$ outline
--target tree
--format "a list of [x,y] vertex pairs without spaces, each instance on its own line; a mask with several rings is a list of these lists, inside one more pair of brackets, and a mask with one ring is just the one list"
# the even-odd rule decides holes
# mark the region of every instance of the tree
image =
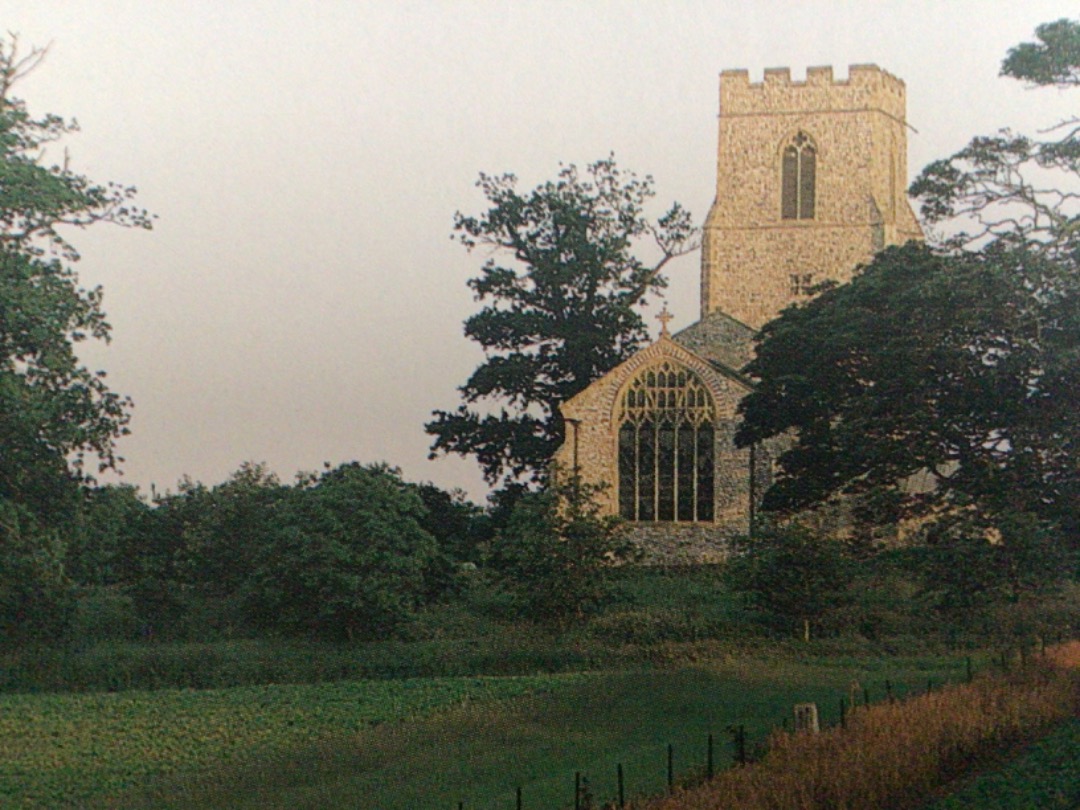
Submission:
[[292,488],[274,508],[268,541],[259,551],[248,587],[248,608],[254,622],[260,626],[331,638],[383,638],[397,629],[425,599],[426,571],[436,552],[435,540],[421,528],[424,508],[419,496],[401,480],[399,472],[386,466],[349,463],[324,472],[320,477]]
[[[923,221],[930,226],[948,225],[952,235],[941,234],[937,241],[950,248],[977,248],[997,239],[1073,263],[1080,254],[1080,196],[1075,182],[1080,176],[1080,119],[1073,118],[1050,128],[1058,137],[1043,141],[1003,130],[992,136],[978,136],[956,154],[928,165],[910,187],[910,193],[919,200]],[[1080,84],[1080,24],[1065,19],[1039,26],[1035,32],[1041,43],[1022,43],[1009,51],[1000,74],[1039,86],[1074,87]]]
[[[1075,504],[1080,501],[1080,473],[1075,462],[1080,445],[1080,423],[1074,405],[1080,395],[1080,277],[1076,183],[1080,154],[1076,123],[1058,140],[1041,142],[1007,134],[977,139],[956,155],[929,165],[911,187],[929,224],[947,223],[953,234],[934,249],[912,245],[883,252],[847,285],[827,291],[803,307],[786,311],[760,334],[757,357],[746,369],[761,382],[740,408],[744,419],[736,440],[745,445],[787,432],[794,443],[780,458],[777,485],[766,494],[765,508],[791,511],[821,503],[838,495],[888,490],[902,514],[968,514],[990,527],[1019,512],[1075,532]],[[1022,45],[1010,52],[1002,73],[1040,83],[1074,84],[1080,27],[1061,21],[1037,29],[1043,45]],[[924,486],[913,486],[912,475],[928,478]]]
[[499,531],[494,541],[490,564],[498,573],[502,590],[510,595],[520,615],[536,621],[563,624],[581,618],[607,597],[609,574],[614,564],[626,561],[632,557],[632,546],[627,542],[624,525],[618,518],[601,515],[595,500],[596,489],[572,477],[564,481],[550,484],[544,491],[524,494],[515,503],[506,526]]
[[99,222],[149,228],[152,217],[131,204],[136,189],[112,183],[101,186],[72,171],[67,162],[48,163],[48,148],[77,127],[54,114],[35,119],[12,91],[17,82],[40,64],[46,52],[35,48],[22,57],[15,37],[0,41],[0,511],[5,516],[0,522],[0,593],[0,621],[8,638],[26,637],[25,628],[44,628],[42,616],[63,617],[68,584],[61,565],[63,544],[60,528],[69,525],[78,510],[77,484],[88,480],[87,461],[95,457],[101,469],[116,467],[115,439],[127,431],[130,401],[107,389],[104,371],[92,372],[79,362],[74,346],[89,338],[108,341],[110,329],[103,311],[101,289],[83,290],[71,266],[79,254],[61,233],[65,225],[83,227]]
[[282,485],[276,475],[263,463],[245,462],[223,483],[208,489],[202,487],[187,490],[187,497],[197,500],[197,504],[184,510],[187,518],[182,531],[181,575],[186,583],[204,599],[224,600],[241,591],[271,531],[275,505],[286,496],[287,488]]
[[74,345],[89,338],[108,341],[110,329],[101,306],[101,289],[83,290],[70,264],[78,259],[78,252],[62,235],[63,225],[84,227],[99,222],[150,228],[152,216],[131,204],[136,189],[115,184],[98,185],[71,170],[67,162],[47,164],[48,147],[78,128],[54,114],[33,119],[23,101],[12,95],[14,84],[40,64],[46,51],[33,48],[27,56],[19,55],[17,39],[0,42],[0,451],[0,496],[48,512],[69,479],[83,479],[87,454],[95,456],[103,469],[117,464],[113,440],[127,431],[129,400],[107,390],[104,372],[90,372],[77,358]]
[[736,544],[725,569],[725,578],[732,590],[745,596],[752,606],[790,631],[797,629],[806,641],[810,640],[812,626],[823,620],[828,614],[848,601],[848,589],[853,579],[854,569],[843,545],[832,538],[816,534],[807,528],[794,524],[781,528],[768,526]]
[[[889,490],[899,510],[878,509],[872,516],[883,520],[977,507],[987,517],[1020,510],[1050,518],[1070,512],[1078,489],[1074,455],[1078,424],[1072,403],[1080,392],[1080,370],[1075,362],[1080,322],[1066,312],[1068,300],[1051,306],[1027,284],[1046,260],[1010,249],[948,257],[916,243],[882,252],[848,284],[830,289],[803,307],[787,311],[761,331],[756,358],[746,368],[760,382],[739,406],[744,419],[735,439],[744,446],[783,434],[794,434],[794,444],[778,458],[779,476],[764,497],[763,509],[790,513],[845,496]],[[913,476],[929,478],[929,486],[912,486]]]
[[[465,402],[454,412],[436,411],[425,429],[435,437],[431,454],[449,453],[476,457],[489,483],[510,482],[523,476],[538,479],[565,435],[559,405],[631,355],[648,335],[637,308],[646,296],[664,286],[663,267],[673,258],[696,248],[696,233],[688,213],[677,204],[654,223],[644,213],[644,204],[654,195],[653,180],[619,170],[611,157],[590,164],[582,174],[573,164],[562,168],[557,178],[522,194],[513,175],[491,176],[482,173],[477,184],[492,207],[480,216],[455,215],[454,228],[458,241],[471,251],[482,247],[496,254],[485,263],[480,276],[468,281],[478,300],[488,304],[465,322],[465,334],[484,348],[487,358],[460,389]],[[659,259],[649,264],[635,255],[635,249],[648,238],[659,252]],[[485,413],[474,406],[502,403],[497,413]]]

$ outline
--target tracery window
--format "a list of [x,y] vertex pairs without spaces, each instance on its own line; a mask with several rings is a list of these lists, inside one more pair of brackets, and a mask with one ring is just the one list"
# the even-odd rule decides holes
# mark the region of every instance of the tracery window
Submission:
[[713,398],[703,382],[694,372],[672,361],[664,361],[641,372],[625,391],[619,416],[618,451],[620,515],[630,521],[712,521],[714,512],[714,433],[715,411]]
[[812,141],[805,133],[799,132],[784,149],[782,156],[782,185],[781,214],[783,219],[813,219],[815,214],[816,150]]

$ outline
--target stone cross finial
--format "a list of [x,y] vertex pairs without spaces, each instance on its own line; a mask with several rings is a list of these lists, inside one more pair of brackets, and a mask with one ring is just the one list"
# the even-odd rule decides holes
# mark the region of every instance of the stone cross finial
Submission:
[[661,336],[670,336],[668,328],[668,324],[673,318],[667,308],[666,304],[665,302],[663,309],[656,317],[662,324]]

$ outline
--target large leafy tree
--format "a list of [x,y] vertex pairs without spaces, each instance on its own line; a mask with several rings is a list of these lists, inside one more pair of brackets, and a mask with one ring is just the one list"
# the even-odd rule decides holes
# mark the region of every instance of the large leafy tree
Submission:
[[131,204],[136,189],[112,183],[99,185],[70,169],[65,156],[54,156],[49,149],[77,126],[53,114],[35,118],[12,92],[17,81],[40,64],[45,51],[35,49],[21,57],[15,40],[0,41],[0,498],[13,500],[36,513],[50,513],[73,481],[88,475],[88,456],[105,468],[117,465],[114,440],[127,430],[129,401],[107,389],[103,372],[92,372],[79,361],[75,345],[86,339],[108,340],[110,329],[103,312],[101,289],[82,289],[72,266],[79,254],[64,236],[65,227],[107,222],[136,227],[151,227],[151,216]]
[[248,610],[255,625],[330,638],[385,638],[407,620],[427,596],[428,570],[437,552],[436,540],[421,525],[426,512],[422,501],[413,488],[403,482],[397,470],[380,464],[367,466],[349,462],[291,488],[274,507],[264,542],[258,550],[245,590]]
[[81,363],[75,349],[80,340],[110,338],[100,289],[82,289],[72,266],[79,254],[64,236],[66,227],[84,227],[101,221],[148,228],[152,217],[132,204],[135,189],[111,183],[99,185],[70,169],[65,155],[49,151],[77,126],[53,114],[35,118],[13,91],[18,81],[40,64],[46,53],[36,48],[21,56],[16,38],[0,39],[0,626],[6,639],[54,638],[66,620],[72,592],[62,564],[64,540],[78,505],[78,484],[88,479],[95,461],[102,469],[116,466],[115,439],[127,430],[130,401],[108,390],[102,372],[93,372]]
[[[561,169],[556,179],[521,193],[514,175],[480,176],[478,185],[492,207],[479,216],[455,215],[456,238],[469,250],[482,249],[492,254],[470,286],[484,307],[465,322],[465,335],[483,346],[487,358],[460,389],[464,402],[456,411],[436,411],[425,429],[435,437],[431,454],[454,453],[477,458],[489,483],[541,476],[547,462],[564,438],[564,427],[558,406],[633,353],[648,335],[637,307],[649,293],[664,287],[663,267],[674,257],[696,248],[696,231],[687,212],[677,204],[654,222],[645,214],[645,205],[655,194],[653,180],[620,170],[611,156],[579,170],[572,164]],[[650,241],[656,259],[648,262],[637,254]]]
[[898,515],[977,507],[988,515],[1020,510],[1057,518],[1069,514],[1078,491],[1075,454],[1080,425],[1074,408],[1080,394],[1080,365],[1075,361],[1080,329],[1075,297],[1053,296],[1031,284],[1044,273],[1045,258],[1015,250],[989,249],[980,253],[949,257],[919,244],[885,250],[849,284],[827,291],[806,306],[788,311],[762,330],[757,356],[747,368],[760,382],[740,406],[744,420],[736,439],[744,445],[792,431],[796,441],[779,459],[780,473],[762,504],[766,510],[797,511],[847,494],[891,492],[893,510],[878,507],[868,513],[874,519],[892,522]]
[[[1041,141],[1007,133],[977,138],[957,154],[928,166],[911,187],[927,223],[943,227],[936,249],[911,245],[886,251],[857,273],[851,284],[829,290],[803,307],[788,310],[761,331],[757,356],[747,370],[761,382],[742,405],[743,424],[736,439],[744,445],[784,433],[793,437],[791,448],[780,456],[778,481],[766,496],[765,508],[793,511],[851,493],[873,493],[875,507],[865,515],[882,523],[907,513],[961,519],[973,536],[1015,514],[1031,515],[1040,523],[1075,529],[1080,477],[1075,459],[1080,448],[1080,292],[1077,179],[1080,168],[1080,122],[1069,122],[1050,140]],[[1003,64],[1002,74],[1041,85],[1073,86],[1080,68],[1080,27],[1067,20],[1039,27],[1039,42],[1014,47]]]

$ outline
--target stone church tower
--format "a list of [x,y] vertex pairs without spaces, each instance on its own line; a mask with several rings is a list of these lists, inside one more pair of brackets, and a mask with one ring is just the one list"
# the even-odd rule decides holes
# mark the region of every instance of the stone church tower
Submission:
[[704,227],[701,316],[720,310],[757,330],[787,306],[804,299],[812,286],[825,280],[848,281],[855,267],[884,247],[922,237],[907,200],[905,84],[874,65],[853,65],[846,81],[834,81],[832,67],[808,68],[805,82],[792,82],[787,68],[765,70],[763,83],[751,83],[745,70],[724,71],[720,78],[720,121],[716,197]]
[[815,285],[827,279],[843,283],[881,248],[923,237],[907,200],[905,83],[873,65],[850,66],[848,80],[835,80],[831,68],[809,68],[806,81],[792,81],[788,69],[766,69],[763,83],[751,83],[745,70],[721,73],[716,196],[704,228],[701,274],[701,320],[673,336],[664,328],[660,338],[562,405],[568,439],[554,458],[560,469],[577,471],[585,482],[602,485],[602,508],[627,520],[648,562],[687,563],[723,559],[729,537],[748,533],[759,498],[770,483],[777,444],[742,449],[734,447],[738,403],[753,384],[740,372],[752,355],[754,333],[787,306],[807,300]]

